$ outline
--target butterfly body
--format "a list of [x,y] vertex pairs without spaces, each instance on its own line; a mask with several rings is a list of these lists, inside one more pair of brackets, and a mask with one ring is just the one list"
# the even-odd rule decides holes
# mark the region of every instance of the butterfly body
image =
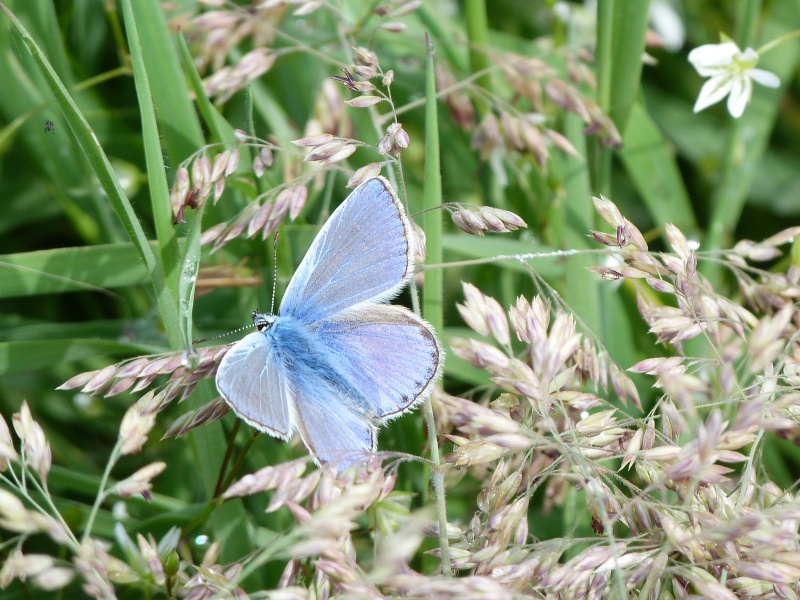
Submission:
[[341,372],[340,361],[329,351],[313,329],[294,317],[273,316],[256,313],[253,321],[266,322],[271,316],[271,323],[257,333],[266,337],[268,346],[274,349],[276,359],[290,376],[290,380],[295,382],[312,381],[320,382],[327,390],[334,391],[349,404],[367,416],[370,410],[369,404],[356,387],[351,384]]
[[287,439],[296,431],[319,463],[333,462],[341,469],[365,457],[375,449],[377,427],[412,408],[429,394],[441,372],[442,350],[429,324],[405,308],[381,303],[397,294],[413,274],[409,237],[410,226],[405,211],[386,180],[376,177],[359,186],[340,206],[321,229],[286,290],[278,315],[253,314],[254,322],[258,329],[233,346],[221,360],[216,379],[218,390],[235,412],[251,425],[274,436]]

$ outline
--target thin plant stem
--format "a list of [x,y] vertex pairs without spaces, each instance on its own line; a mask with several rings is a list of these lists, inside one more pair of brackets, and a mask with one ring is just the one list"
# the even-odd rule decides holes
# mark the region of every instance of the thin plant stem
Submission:
[[767,52],[782,44],[795,38],[800,37],[800,30],[795,30],[795,31],[785,34],[774,39],[760,47],[756,52],[761,56]]
[[258,437],[258,433],[254,432],[244,445],[232,466],[219,492],[221,494],[231,485],[240,471],[249,450],[252,445]]
[[436,429],[431,397],[428,397],[424,403],[423,410],[430,442],[430,449],[431,461],[434,466],[431,476],[435,494],[437,518],[439,526],[439,542],[442,560],[442,573],[446,576],[452,576],[449,553],[449,542],[447,534],[447,520],[445,496],[444,475],[441,469],[441,462],[436,433]]
[[[465,0],[465,22],[470,42],[469,56],[471,72],[483,74],[476,80],[476,85],[486,90],[490,89],[489,74],[490,62],[485,50],[488,40],[488,29],[485,0]],[[485,103],[478,100],[477,105],[478,112],[483,115],[486,111]]]
[[220,466],[219,472],[213,495],[215,498],[221,494],[224,488],[225,476],[228,464],[232,455],[236,436],[240,428],[240,420],[236,418],[232,431],[228,438],[228,443],[225,455]]
[[81,541],[82,544],[88,540],[95,520],[102,502],[105,498],[105,490],[111,471],[121,455],[120,449],[123,440],[119,438],[113,449],[102,476],[96,497],[90,513],[87,519],[85,529]]
[[74,546],[73,551],[77,552],[78,550],[79,543],[72,530],[67,524],[58,508],[54,503],[46,481],[47,480],[43,480],[41,486],[32,478],[36,486],[40,491],[51,512],[47,513],[37,503],[37,507],[43,514],[47,514],[56,520],[62,525],[67,536]]
[[[425,172],[425,209],[441,206],[441,184],[435,74],[433,56],[433,46],[429,38],[427,44],[426,95],[427,101],[426,108],[425,147],[426,151]],[[444,479],[441,467],[434,417],[430,396],[425,402],[424,414],[428,430],[433,468],[431,475],[435,496],[439,526],[439,540],[442,563],[442,573],[448,576],[451,574],[448,539]],[[424,314],[435,330],[442,331],[443,323],[443,272],[439,270],[426,270],[423,302]],[[442,212],[438,210],[429,210],[425,215],[424,225],[427,243],[427,255],[432,262],[441,262],[443,258],[441,233],[442,229]]]

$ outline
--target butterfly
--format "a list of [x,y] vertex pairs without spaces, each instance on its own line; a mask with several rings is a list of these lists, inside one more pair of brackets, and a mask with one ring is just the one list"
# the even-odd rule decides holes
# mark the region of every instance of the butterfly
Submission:
[[253,322],[257,330],[233,345],[222,358],[216,374],[217,390],[237,415],[255,428],[286,441],[296,431],[318,464],[332,463],[340,470],[365,459],[376,449],[377,427],[413,408],[430,394],[442,370],[443,353],[432,326],[406,308],[383,303],[399,294],[414,272],[410,221],[389,182],[378,176],[358,186],[333,213],[321,229],[287,287],[277,315],[253,312]]

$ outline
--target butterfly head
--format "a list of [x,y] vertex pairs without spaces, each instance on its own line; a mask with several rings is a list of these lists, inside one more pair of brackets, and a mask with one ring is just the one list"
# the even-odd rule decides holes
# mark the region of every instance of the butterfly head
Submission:
[[271,314],[262,313],[257,310],[253,310],[252,317],[253,323],[259,332],[263,332],[269,329],[275,321],[276,317],[275,315]]

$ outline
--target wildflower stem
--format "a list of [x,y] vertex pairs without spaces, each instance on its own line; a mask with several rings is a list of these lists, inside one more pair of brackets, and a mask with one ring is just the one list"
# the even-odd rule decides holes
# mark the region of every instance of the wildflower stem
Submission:
[[124,440],[119,438],[113,449],[108,461],[100,482],[95,500],[90,513],[87,519],[84,531],[81,540],[81,544],[85,543],[90,537],[94,521],[96,518],[100,505],[105,498],[105,491],[110,474],[112,469],[121,455],[120,449]]
[[449,544],[447,533],[447,519],[445,498],[444,475],[440,468],[441,464],[431,397],[430,396],[425,400],[423,409],[430,443],[431,462],[435,465],[431,477],[434,489],[439,530],[439,540],[442,562],[442,571],[445,576],[452,575],[450,567]]
[[240,472],[245,459],[250,448],[257,438],[259,433],[255,432],[247,441],[242,448],[235,461],[219,492],[221,494],[228,489]]
[[32,485],[40,493],[51,512],[48,512],[27,490],[19,485],[20,480],[13,469],[9,467],[8,471],[12,474],[12,479],[0,474],[0,482],[9,487],[18,489],[23,496],[33,507],[37,511],[43,515],[51,517],[59,522],[63,527],[70,540],[74,544],[73,551],[77,549],[78,543],[71,530],[66,523],[58,509],[54,504],[45,480],[40,484],[34,475],[30,479]]
[[[36,487],[38,487],[50,510],[50,514],[37,504],[37,509],[44,514],[46,514],[56,520],[63,526],[64,530],[69,539],[73,544],[72,550],[77,552],[79,544],[72,530],[67,524],[58,508],[54,503],[46,481],[42,481],[41,486],[36,481]],[[31,479],[35,481],[35,477]]]
[[17,475],[16,471],[14,470],[13,465],[9,464],[7,471],[12,476],[10,477],[0,472],[0,482],[10,487],[18,488],[22,493],[24,490],[20,484],[20,479]]
[[800,29],[788,33],[781,36],[765,44],[756,50],[759,56],[763,56],[767,52],[780,45],[792,39],[800,37]]
[[[722,161],[722,179],[712,199],[712,214],[705,243],[705,250],[712,252],[719,251],[727,241],[740,216],[746,198],[739,190],[738,185],[740,181],[738,173],[742,168],[741,148],[740,121],[735,119],[730,123],[730,130]],[[721,265],[717,263],[704,264],[704,273],[713,286],[718,284],[721,272]]]
[[221,464],[216,484],[213,493],[213,497],[217,497],[225,490],[225,474],[233,452],[235,438],[240,428],[240,420],[236,419],[231,433],[228,437],[228,442],[225,455]]

